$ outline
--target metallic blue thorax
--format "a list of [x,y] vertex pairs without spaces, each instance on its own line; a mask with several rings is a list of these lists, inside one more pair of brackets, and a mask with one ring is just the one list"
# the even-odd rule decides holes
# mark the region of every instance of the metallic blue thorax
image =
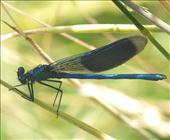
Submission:
[[51,77],[50,76],[51,71],[49,74],[50,68],[48,65],[38,65],[38,66],[24,74],[23,77],[24,79],[25,77],[28,81],[32,81],[32,82],[45,80]]

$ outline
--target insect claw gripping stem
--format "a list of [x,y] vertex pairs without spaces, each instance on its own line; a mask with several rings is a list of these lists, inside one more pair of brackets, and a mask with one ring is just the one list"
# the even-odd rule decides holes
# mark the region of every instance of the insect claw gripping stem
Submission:
[[12,87],[8,90],[10,91],[16,89],[15,87]]
[[35,100],[33,98],[23,95],[20,96],[24,98],[25,98],[25,99],[33,102]]
[[17,89],[15,88],[23,85],[24,84],[18,84],[20,85],[16,85],[10,88],[9,91],[12,90]]

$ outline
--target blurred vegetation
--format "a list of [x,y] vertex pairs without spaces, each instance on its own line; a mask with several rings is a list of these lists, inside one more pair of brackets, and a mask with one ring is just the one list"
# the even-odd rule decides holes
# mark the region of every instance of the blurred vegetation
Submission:
[[[2,115],[1,124],[1,139],[5,140],[10,139],[97,139],[97,138],[86,132],[76,126],[71,124],[59,117],[58,119],[53,115],[49,113],[45,110],[14,94],[3,86],[1,86],[1,111]],[[167,75],[167,80],[156,82],[136,80],[81,80],[81,83],[89,82],[95,84],[100,85],[119,91],[132,98],[136,99],[140,102],[146,101],[147,103],[152,105],[159,110],[165,120],[169,121],[170,117],[169,102],[170,98],[169,85],[169,63],[155,47],[149,41],[147,46],[143,52],[133,59],[121,66],[104,73],[161,73]],[[132,24],[128,18],[110,1],[34,1],[30,2],[14,1],[8,1],[8,3],[26,13],[53,26],[62,25],[90,24],[89,19],[92,19],[101,24]],[[60,110],[61,110],[113,137],[117,139],[136,140],[143,140],[145,139],[139,132],[135,130],[109,113],[108,111],[101,107],[88,97],[81,94],[81,91],[74,86],[70,84],[65,80],[62,80],[63,84],[62,88],[64,93]],[[17,37],[1,42],[1,79],[13,85],[18,84],[16,71],[19,66],[23,66],[28,70],[34,68],[36,65],[46,63],[44,59],[34,50],[26,40],[21,37]],[[44,34],[31,35],[31,38],[40,45],[45,52],[54,60],[56,60],[75,54],[88,51],[88,49],[63,37],[59,34],[44,33]],[[100,47],[112,41],[102,34],[104,33],[84,33],[78,34],[72,33],[73,36],[96,47]],[[169,16],[159,2],[153,1],[141,1],[137,3],[148,8],[152,13],[156,15],[164,21],[170,24]],[[8,8],[8,9],[17,23],[23,29],[35,29],[43,26],[37,23],[26,16],[23,16],[15,12]],[[36,97],[42,100],[52,107],[55,91],[45,87],[35,84],[34,88],[35,88]],[[168,52],[170,47],[170,39],[166,32],[152,32],[153,35]],[[120,39],[128,36],[140,34],[139,30],[138,32],[128,33],[110,33],[109,35],[114,40]],[[13,32],[9,27],[1,23],[1,35]],[[133,12],[131,13],[139,20],[141,24],[151,24],[137,13]],[[1,9],[1,18],[14,25],[3,9]],[[149,131],[148,131],[154,138],[161,139],[168,139],[170,136],[162,136]],[[27,87],[21,87],[20,89],[28,93]]]

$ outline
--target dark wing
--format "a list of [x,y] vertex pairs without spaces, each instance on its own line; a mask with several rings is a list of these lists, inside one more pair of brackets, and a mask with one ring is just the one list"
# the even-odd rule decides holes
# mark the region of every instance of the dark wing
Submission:
[[130,36],[132,37],[125,38],[112,43],[102,47],[89,52],[84,53],[72,56],[56,61],[55,62],[50,64],[51,68],[52,66],[52,71],[60,72],[75,73],[82,73],[99,72],[111,69],[112,68],[116,67],[124,63],[138,53],[143,50],[147,42],[147,40],[145,37],[141,36]]

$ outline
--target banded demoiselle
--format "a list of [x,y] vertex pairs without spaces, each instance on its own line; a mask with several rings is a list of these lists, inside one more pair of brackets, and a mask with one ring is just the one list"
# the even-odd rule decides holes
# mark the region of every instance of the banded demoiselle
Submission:
[[[50,79],[53,78],[60,79],[65,78],[88,79],[135,79],[150,80],[154,81],[166,79],[166,76],[162,74],[93,74],[100,72],[105,71],[118,66],[124,63],[137,54],[143,50],[147,43],[147,39],[142,36],[132,36],[117,41],[109,44],[97,49],[91,51],[68,57],[59,60],[54,62],[47,65],[39,65],[26,73],[23,67],[19,67],[17,73],[18,79],[21,84],[13,87],[21,86],[27,84],[29,92],[29,96],[25,97],[27,99],[34,102],[34,92],[33,83],[37,82],[48,87],[55,89],[57,92],[53,105],[54,105],[59,92],[60,94],[59,101],[57,107],[57,116],[59,109],[63,93],[61,89],[62,82],[59,80]],[[52,82],[60,84],[57,88],[45,82]]]

